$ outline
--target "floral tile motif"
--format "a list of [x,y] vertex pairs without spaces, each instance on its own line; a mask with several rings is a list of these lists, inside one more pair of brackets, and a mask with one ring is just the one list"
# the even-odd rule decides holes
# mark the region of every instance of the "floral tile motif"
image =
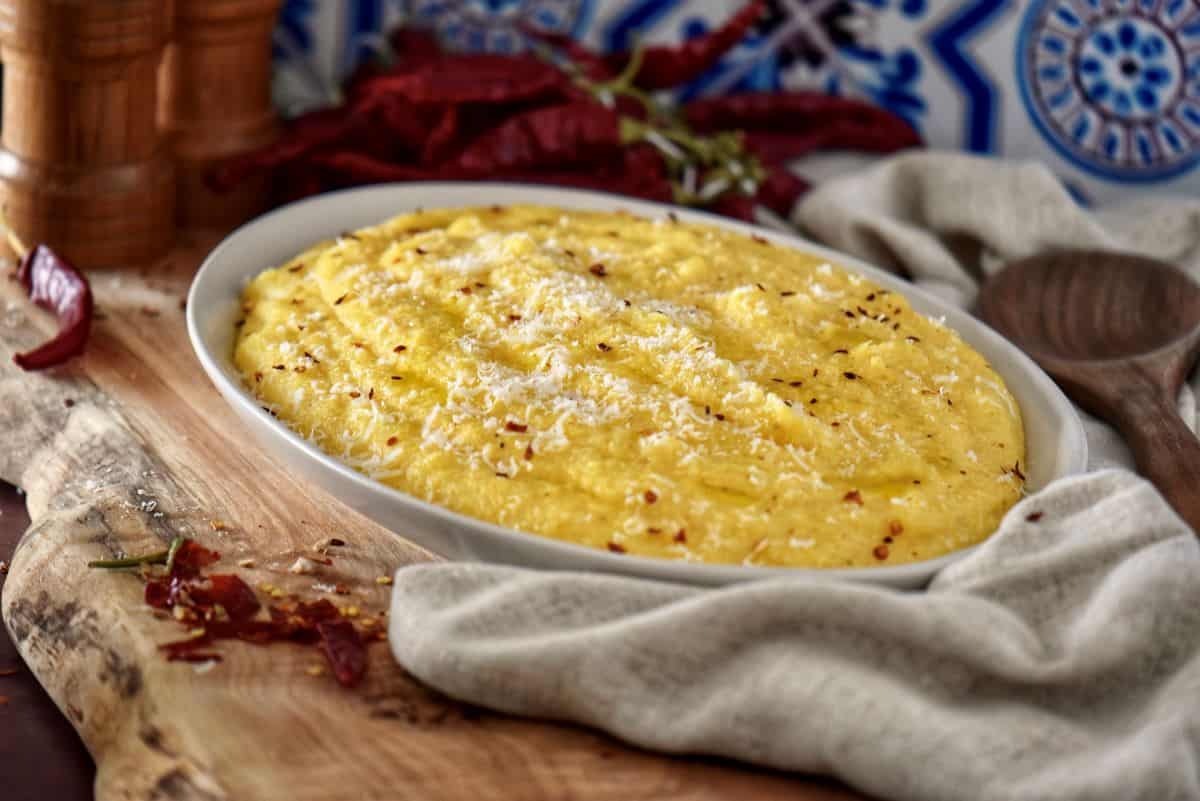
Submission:
[[[1077,195],[1086,200],[1112,198],[1142,189],[1199,192],[1200,188],[1200,0],[768,0],[768,10],[749,37],[720,63],[680,93],[682,99],[719,93],[809,88],[867,98],[904,116],[935,146],[1045,161],[1054,167]],[[403,20],[414,20],[435,30],[448,48],[512,53],[525,47],[521,29],[530,25],[575,35],[594,47],[611,51],[630,47],[635,41],[666,42],[687,40],[720,24],[737,5],[729,0],[287,0],[276,35],[277,99],[287,114],[332,101],[341,78],[383,44],[382,31]]]
[[1104,2],[1074,3],[1063,0],[1039,0],[1025,17],[1019,39],[1021,90],[1041,134],[1069,161],[1101,177],[1150,183],[1191,170],[1200,158],[1200,50],[1200,16],[1195,4],[1187,2]]

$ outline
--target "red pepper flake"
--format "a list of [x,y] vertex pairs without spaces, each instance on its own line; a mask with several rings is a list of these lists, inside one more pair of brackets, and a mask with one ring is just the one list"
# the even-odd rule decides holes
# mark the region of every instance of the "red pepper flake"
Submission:
[[778,383],[785,383],[783,379],[775,377],[769,379],[773,382]]
[[892,536],[896,536],[902,533],[904,529],[902,523],[898,520],[891,520],[888,525],[888,531]]
[[860,376],[853,372],[847,371],[843,373],[844,377],[849,380],[857,380]]
[[874,301],[876,297],[874,293],[871,293],[866,296],[866,300],[869,301]]
[[919,338],[915,336],[906,336],[906,342],[916,343],[921,342]]
[[414,249],[416,254],[421,255],[426,255],[427,251],[421,247],[417,247]]
[[510,475],[506,473],[501,471],[495,472],[495,476],[501,478],[505,479],[509,479]]
[[597,344],[597,348],[602,352],[609,352],[614,348],[606,343],[602,342]]
[[864,502],[859,490],[855,489],[848,492],[844,495],[842,500],[845,502],[854,503],[861,506]]
[[675,534],[673,538],[674,542],[683,544],[687,542],[687,536],[686,529],[680,528]]
[[285,365],[281,364],[276,364],[278,365],[273,365],[272,369],[279,371],[283,371],[286,369]]
[[769,241],[765,238],[759,235],[752,235],[751,238],[753,241],[759,244],[768,246],[770,245]]
[[764,286],[760,283],[756,282],[754,285],[759,291],[766,292],[766,290]]
[[1039,511],[1028,514],[1025,519],[1029,522],[1036,522],[1042,519],[1045,513]]
[[816,397],[814,397],[810,399],[809,403],[810,405],[815,404],[819,401]]
[[394,436],[390,436],[386,441],[386,445],[390,447],[396,445],[398,442],[398,437]]
[[534,455],[534,451],[532,445],[528,444],[524,452],[524,459],[528,461],[533,459]]
[[403,345],[399,345],[393,348],[393,353],[401,353],[407,350],[407,346]]
[[508,320],[514,322],[522,320],[522,315],[516,314],[510,314],[506,316]]
[[813,377],[817,377],[819,374],[819,368],[814,368],[812,375]]
[[26,371],[43,369],[59,365],[83,352],[88,338],[95,310],[91,288],[83,274],[45,245],[37,245],[22,258],[15,278],[35,305],[53,311],[59,326],[59,331],[53,338],[32,351],[15,354],[12,360]]
[[711,409],[709,405],[705,405],[704,410],[706,416],[712,415],[711,414]]
[[789,382],[788,381],[788,386],[794,388],[799,387],[803,385],[803,380],[794,380]]
[[321,364],[320,360],[315,357],[307,351],[303,351],[303,355],[315,364]]
[[647,489],[643,494],[643,498],[647,504],[654,504],[658,500],[658,496],[653,490]]
[[320,649],[326,657],[337,681],[345,687],[354,687],[360,682],[365,674],[367,666],[366,648],[353,624],[344,620],[335,620],[316,623],[316,629],[320,639]]
[[619,543],[610,540],[607,544],[607,549],[612,552],[621,554],[626,553],[626,548]]
[[654,535],[662,533],[662,529],[657,527],[647,527],[647,533]]
[[605,267],[602,263],[596,263],[589,267],[588,271],[596,277],[603,278],[607,276],[608,274]]
[[346,293],[338,297],[335,301],[333,305],[341,305],[346,299],[349,293]]
[[779,293],[781,297],[790,297],[796,295],[797,291],[787,290]]
[[836,421],[831,422],[831,427],[838,427],[840,426],[840,422]]
[[885,544],[880,544],[874,548],[872,553],[876,559],[881,561],[886,560],[889,556],[889,547]]
[[303,365],[299,365],[294,368],[294,372],[299,373],[305,373],[307,368]]
[[361,349],[365,347],[364,343],[360,342],[354,342],[353,341],[352,346],[357,349]]
[[64,400],[64,405],[66,408],[70,408],[74,407],[76,402],[72,399],[68,398]]
[[459,288],[459,292],[465,295],[472,295],[472,288],[469,286],[464,286]]
[[375,392],[374,388],[373,387],[369,389],[368,396],[368,400],[373,400]]
[[920,485],[922,481],[915,479],[911,482],[915,485]]
[[717,413],[713,416],[719,421],[725,421],[726,417],[723,413]]
[[296,273],[302,270],[304,266],[303,263],[298,263],[288,268],[288,272],[292,273]]
[[392,381],[400,381],[404,380],[402,376],[397,375],[393,375],[390,377]]
[[528,425],[519,423],[512,421],[507,421],[504,427],[507,432],[524,433],[528,430]]
[[1018,459],[1014,464],[1012,471],[1015,476],[1022,481],[1026,481],[1026,476],[1022,473]]
[[348,393],[348,394],[350,398],[355,399],[361,397],[361,393],[357,391],[352,391]]
[[848,350],[844,349],[837,349],[833,351],[833,354],[839,354],[848,355]]

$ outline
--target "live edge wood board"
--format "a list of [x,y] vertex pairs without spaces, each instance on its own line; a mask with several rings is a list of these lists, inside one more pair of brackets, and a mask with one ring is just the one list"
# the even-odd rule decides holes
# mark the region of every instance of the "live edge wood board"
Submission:
[[[394,663],[385,644],[373,645],[367,679],[353,691],[308,671],[322,659],[313,648],[221,642],[223,661],[207,672],[163,659],[156,646],[184,634],[174,621],[157,619],[142,601],[143,582],[137,575],[88,569],[87,560],[159,550],[178,533],[222,552],[220,568],[315,600],[314,581],[345,584],[353,595],[331,599],[370,611],[385,609],[389,590],[375,581],[402,564],[432,557],[371,523],[260,454],[202,373],[187,342],[181,302],[195,267],[216,237],[194,234],[178,246],[169,261],[144,273],[93,274],[100,314],[87,355],[72,366],[44,374],[23,373],[10,359],[47,335],[53,323],[23,300],[14,281],[0,280],[0,478],[24,488],[32,522],[13,558],[2,601],[3,618],[24,659],[80,734],[97,763],[97,800],[268,801],[498,799],[671,800],[788,798],[815,801],[860,798],[833,784],[712,761],[654,756],[582,729],[505,717],[466,707],[421,686]],[[318,576],[290,574],[286,568],[323,536],[345,539],[331,568]],[[253,558],[252,570],[235,564]]]

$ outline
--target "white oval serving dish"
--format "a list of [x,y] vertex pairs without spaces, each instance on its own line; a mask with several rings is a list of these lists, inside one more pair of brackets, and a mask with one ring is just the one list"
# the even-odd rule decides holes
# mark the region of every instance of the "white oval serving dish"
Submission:
[[420,208],[532,203],[567,208],[612,211],[620,208],[646,217],[661,217],[671,210],[684,219],[762,236],[776,243],[816,254],[906,296],[916,312],[941,317],[992,364],[1020,403],[1026,431],[1028,488],[1035,491],[1056,478],[1085,470],[1088,450],[1081,422],[1062,392],[1028,357],[968,313],[951,307],[894,275],[795,236],[704,213],[597,192],[501,183],[410,183],[353,189],[318,196],[268,213],[233,232],[206,258],[193,282],[187,302],[187,328],[200,364],[234,411],[279,462],[384,527],[450,559],[488,561],[541,568],[604,571],[703,585],[717,585],[766,577],[799,576],[820,579],[847,579],[903,588],[920,587],[942,568],[971,549],[908,565],[827,570],[696,564],[616,554],[513,530],[456,513],[378,483],[318,449],[262,410],[232,364],[232,346],[240,294],[246,282],[260,271],[280,265],[313,243]]

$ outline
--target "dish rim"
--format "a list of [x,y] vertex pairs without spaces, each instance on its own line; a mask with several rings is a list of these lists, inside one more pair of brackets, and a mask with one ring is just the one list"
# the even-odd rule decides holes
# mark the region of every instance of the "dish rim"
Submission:
[[[351,203],[353,198],[370,195],[451,193],[469,191],[473,201],[462,206],[487,207],[492,193],[520,193],[528,198],[491,203],[557,206],[574,210],[627,210],[640,217],[675,215],[681,220],[713,225],[811,254],[904,295],[912,305],[929,305],[945,316],[945,325],[963,337],[959,322],[976,327],[990,346],[1005,350],[1048,402],[1065,409],[1070,430],[1067,462],[1054,478],[1085,472],[1089,453],[1081,419],[1056,384],[1022,351],[976,317],[899,276],[850,255],[813,242],[799,234],[731,219],[709,212],[600,191],[512,182],[439,181],[378,184],[332,191],[284,205],[247,222],[230,232],[204,259],[188,290],[186,316],[188,335],[201,366],[227,403],[233,404],[247,422],[254,421],[320,467],[353,484],[360,492],[371,493],[447,524],[505,539],[519,538],[513,551],[535,546],[559,562],[574,564],[560,569],[598,569],[610,573],[651,577],[695,584],[718,585],[750,580],[803,577],[824,580],[845,580],[895,586],[917,586],[987,542],[995,532],[977,544],[930,559],[896,565],[825,568],[702,563],[609,552],[579,544],[519,530],[454,511],[376,481],[322,450],[265,411],[240,382],[232,380],[220,363],[222,358],[232,364],[232,354],[220,358],[202,332],[197,296],[213,278],[226,253],[237,246],[237,240],[260,229],[266,229],[307,207]],[[381,224],[389,218],[421,208],[453,208],[456,203],[397,203],[390,217],[362,223],[359,228]],[[235,308],[242,286],[256,274],[279,265],[265,263],[252,272],[238,275],[238,293],[230,300]],[[294,254],[337,233],[314,236],[308,244],[294,248]],[[403,539],[409,538],[365,511],[364,515]],[[1018,402],[1027,437],[1026,411]],[[318,488],[336,498],[336,492],[318,483]],[[265,448],[272,461],[282,461],[278,455]]]

